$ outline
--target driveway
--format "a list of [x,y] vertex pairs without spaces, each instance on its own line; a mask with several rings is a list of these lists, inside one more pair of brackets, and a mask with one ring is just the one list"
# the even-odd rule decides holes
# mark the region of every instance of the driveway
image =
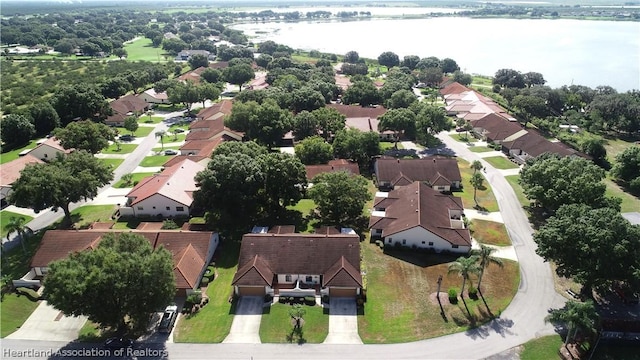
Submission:
[[55,309],[45,301],[41,301],[36,309],[17,331],[7,336],[8,339],[32,340],[63,341],[72,341],[77,339],[80,330],[85,323],[87,319],[86,317],[72,317],[64,316],[61,311]]
[[351,298],[330,298],[329,332],[328,335],[324,342],[326,344],[362,344],[362,340],[360,338],[358,333],[357,308],[355,299]]
[[259,335],[259,331],[263,309],[264,298],[257,296],[242,296],[239,300],[229,334],[222,343],[233,343],[256,344],[261,343]]

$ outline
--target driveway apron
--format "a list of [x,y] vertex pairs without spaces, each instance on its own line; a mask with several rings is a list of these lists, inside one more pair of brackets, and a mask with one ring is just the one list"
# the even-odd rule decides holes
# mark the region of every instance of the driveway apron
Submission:
[[362,344],[362,340],[360,338],[358,333],[357,312],[356,300],[352,298],[330,298],[329,319],[329,332],[327,337],[324,342],[326,344]]
[[17,331],[7,336],[8,339],[35,340],[62,341],[72,341],[77,339],[80,330],[87,320],[84,316],[74,317],[64,316],[61,311],[55,309],[45,301],[41,302],[36,309]]
[[233,320],[229,335],[225,338],[224,343],[241,343],[254,344],[261,343],[259,333],[264,300],[263,297],[253,296],[243,296],[238,300],[239,302],[236,308],[236,312]]

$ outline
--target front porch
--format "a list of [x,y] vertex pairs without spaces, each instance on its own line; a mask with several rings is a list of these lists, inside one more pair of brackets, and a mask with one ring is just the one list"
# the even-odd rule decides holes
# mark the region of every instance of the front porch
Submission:
[[304,297],[309,296],[314,296],[321,295],[321,286],[318,284],[306,284],[298,280],[292,284],[277,284],[279,283],[273,284],[274,296]]

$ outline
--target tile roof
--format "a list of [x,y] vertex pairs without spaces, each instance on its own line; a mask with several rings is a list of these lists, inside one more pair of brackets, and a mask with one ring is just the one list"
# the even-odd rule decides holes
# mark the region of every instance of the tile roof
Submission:
[[180,162],[174,165],[164,169],[161,173],[142,179],[126,196],[132,199],[130,206],[132,206],[152,196],[157,194],[173,200],[186,206],[189,207],[193,201],[192,194],[197,188],[194,178],[197,173],[205,169],[204,166],[187,158]]
[[364,107],[357,105],[334,104],[332,103],[325,106],[335,109],[342,114],[347,118],[371,118],[376,119],[385,113],[386,113],[387,109],[382,106],[368,107]]
[[461,212],[464,210],[461,198],[449,195],[445,195],[420,182],[416,182],[390,191],[387,198],[375,198],[374,203],[374,208],[385,208],[385,217],[371,216],[369,228],[382,229],[382,236],[386,237],[402,231],[417,227],[422,227],[454,245],[471,246],[471,240],[469,229],[452,228],[449,210],[456,210]]
[[[360,247],[358,235],[350,235],[286,234],[268,234],[247,234],[243,236],[238,263],[239,268],[234,277],[232,284],[237,285],[263,285],[273,283],[273,274],[322,274],[341,286],[362,287],[362,278],[360,274]],[[337,262],[345,270],[338,269]],[[349,273],[350,281],[343,273]]]
[[192,289],[198,285],[199,278],[207,260],[212,232],[179,231],[173,230],[154,230],[150,231],[142,230],[48,230],[43,237],[37,250],[31,262],[31,267],[47,267],[51,262],[65,258],[72,253],[95,249],[105,234],[114,233],[133,232],[146,238],[154,248],[163,247],[172,254],[177,289]]
[[157,93],[152,87],[151,89],[145,90],[144,93],[145,93],[153,98],[160,100],[168,100],[168,96],[166,92]]
[[444,87],[444,88],[440,89],[440,93],[443,95],[454,94],[459,94],[465,92],[470,91],[470,89],[463,85],[457,82],[452,82]]
[[321,173],[341,171],[346,171],[352,174],[356,175],[360,175],[358,164],[344,159],[335,159],[328,162],[328,164],[316,165],[306,165],[305,167],[307,179],[310,180]]
[[192,81],[195,85],[199,83],[201,78],[200,75],[207,69],[204,67],[200,67],[196,69],[195,69],[184,74],[178,77],[178,80],[185,82],[188,80]]
[[9,162],[2,164],[0,174],[0,186],[8,186],[15,182],[19,177],[21,172],[27,165],[31,164],[35,164],[44,163],[43,161],[31,155],[27,154],[18,158]]
[[69,153],[73,151],[73,149],[65,149],[61,144],[59,140],[55,137],[50,137],[36,146],[32,151],[41,147],[42,147],[46,146],[60,151],[68,154]]
[[500,115],[494,113],[490,113],[477,120],[470,121],[473,127],[481,129],[484,136],[486,136],[488,140],[495,141],[501,141],[523,130],[522,126],[518,123],[512,122]]
[[379,182],[389,182],[393,187],[407,185],[415,181],[426,182],[432,185],[437,185],[436,182],[446,181],[450,184],[456,181],[460,182],[462,180],[458,164],[455,158],[442,157],[436,156],[432,156],[418,159],[407,159],[381,158],[377,159],[375,166],[376,172],[376,177]]
[[563,156],[569,156],[573,155],[586,157],[587,156],[575,150],[560,142],[552,142],[532,130],[526,130],[527,133],[511,141],[503,141],[501,145],[510,150],[521,150],[533,157],[540,155],[546,152],[554,153]]
[[129,94],[113,101],[109,104],[113,111],[117,113],[125,115],[128,113],[138,113],[143,111],[150,105],[143,100],[132,94]]
[[[232,101],[228,100],[223,100],[207,108],[201,109],[197,115],[197,118],[203,120],[214,120],[231,114],[232,107],[233,105]],[[189,126],[190,130],[195,123],[195,122]]]

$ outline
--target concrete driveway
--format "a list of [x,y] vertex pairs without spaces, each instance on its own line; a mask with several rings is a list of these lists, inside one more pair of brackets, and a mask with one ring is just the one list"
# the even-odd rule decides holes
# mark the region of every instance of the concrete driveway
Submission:
[[45,301],[41,301],[39,305],[18,330],[6,337],[9,339],[32,340],[63,341],[72,341],[77,339],[80,330],[87,320],[87,317],[72,317],[64,316],[61,311],[55,309]]
[[327,337],[324,342],[326,344],[362,344],[362,340],[360,338],[358,333],[357,312],[356,300],[352,298],[331,298],[329,311],[330,315],[329,320],[329,332]]
[[239,301],[229,334],[222,343],[233,343],[256,344],[261,343],[259,335],[259,331],[263,309],[264,298],[257,296],[243,296],[237,301]]

